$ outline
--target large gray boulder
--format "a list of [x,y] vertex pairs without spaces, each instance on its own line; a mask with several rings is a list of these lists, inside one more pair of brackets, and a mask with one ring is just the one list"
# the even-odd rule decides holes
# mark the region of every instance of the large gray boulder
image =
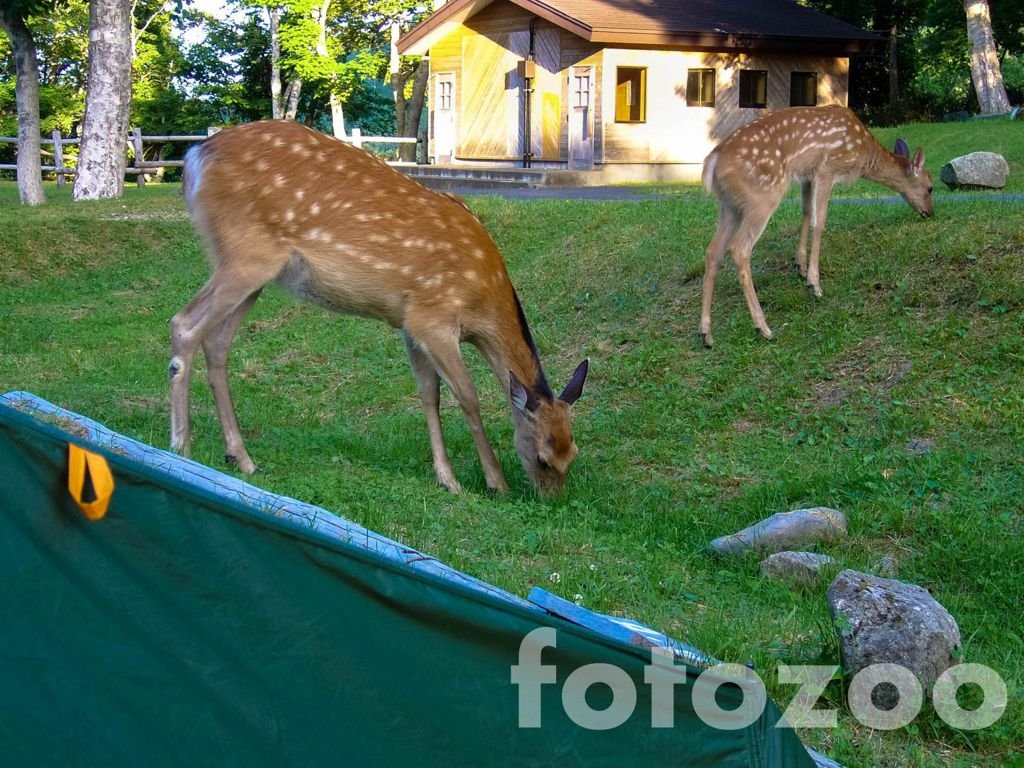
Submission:
[[1008,163],[1001,155],[990,152],[979,151],[955,158],[940,169],[940,179],[951,189],[978,189],[982,188],[1001,189],[1005,187],[1009,171]]
[[844,514],[837,510],[824,507],[817,507],[778,513],[736,533],[717,538],[708,545],[712,551],[722,555],[737,555],[752,551],[764,553],[772,553],[803,548],[819,542],[825,542],[846,536],[847,522]]
[[[851,570],[844,570],[838,574],[828,590],[829,607],[839,635],[843,667],[854,673],[875,664],[896,664],[912,672],[921,684],[924,694],[928,695],[935,680],[954,663],[953,653],[960,643],[960,633],[956,622],[946,609],[935,600],[928,591],[919,586]],[[879,685],[875,688],[872,699],[879,708],[890,709],[898,703],[898,694],[892,686]]]

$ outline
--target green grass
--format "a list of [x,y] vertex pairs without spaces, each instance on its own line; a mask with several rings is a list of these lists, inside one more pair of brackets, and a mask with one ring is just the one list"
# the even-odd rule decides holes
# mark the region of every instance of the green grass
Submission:
[[[713,561],[706,542],[776,512],[818,504],[840,508],[850,519],[850,538],[825,549],[844,566],[870,571],[884,554],[898,560],[900,578],[928,587],[961,624],[965,660],[990,665],[1008,682],[1011,706],[999,723],[981,732],[956,732],[927,712],[900,732],[870,732],[843,710],[838,682],[828,703],[841,709],[840,728],[803,736],[848,766],[1003,766],[1024,759],[1024,638],[1019,619],[1024,598],[1022,525],[1024,416],[1024,239],[1021,205],[944,192],[932,220],[921,221],[904,205],[869,203],[832,205],[822,254],[823,299],[813,300],[791,268],[799,219],[798,205],[782,205],[755,251],[755,280],[775,340],[756,338],[731,266],[716,286],[714,351],[703,350],[696,338],[704,251],[716,223],[713,203],[696,187],[684,187],[653,201],[603,203],[469,199],[505,254],[553,385],[562,386],[580,358],[590,357],[593,370],[575,420],[580,453],[563,500],[543,503],[531,491],[511,446],[512,427],[498,387],[475,350],[466,349],[484,404],[484,418],[513,490],[506,498],[490,498],[462,415],[446,393],[443,409],[450,454],[466,493],[454,497],[435,487],[424,423],[400,338],[382,324],[325,314],[270,287],[243,325],[232,355],[232,385],[249,450],[261,468],[256,484],[327,508],[521,595],[537,584],[598,611],[628,615],[729,661],[753,661],[782,705],[794,694],[769,674],[776,663],[837,663],[837,646],[822,588],[795,590],[761,579],[757,560]],[[25,389],[156,446],[167,445],[168,320],[203,284],[207,267],[175,186],[128,189],[122,201],[71,204],[67,192],[48,187],[47,206],[19,208],[13,183],[0,186],[0,390]],[[878,133],[925,146],[932,172],[961,150],[996,148],[1011,161],[1011,191],[1021,191],[1024,125],[907,126]],[[200,364],[193,387],[194,457],[226,471],[219,428]],[[934,451],[916,456],[906,449],[911,438],[935,440]]]

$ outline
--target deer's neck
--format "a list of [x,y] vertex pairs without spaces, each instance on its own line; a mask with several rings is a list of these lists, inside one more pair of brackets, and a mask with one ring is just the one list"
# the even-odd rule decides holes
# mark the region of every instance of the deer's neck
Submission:
[[869,159],[865,166],[863,177],[899,192],[900,180],[905,176],[905,163],[898,158],[876,141],[871,148]]
[[553,396],[542,367],[530,329],[518,297],[513,289],[511,299],[513,306],[507,311],[502,313],[496,333],[477,339],[477,343],[507,395],[510,389],[509,372],[513,372],[519,381],[541,396],[548,398]]

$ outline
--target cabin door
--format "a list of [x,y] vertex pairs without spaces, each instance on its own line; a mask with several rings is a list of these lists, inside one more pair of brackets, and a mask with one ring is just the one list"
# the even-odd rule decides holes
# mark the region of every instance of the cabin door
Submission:
[[569,152],[568,165],[571,170],[592,170],[594,165],[593,121],[592,111],[594,70],[592,66],[571,67],[569,82],[569,116],[568,136]]
[[435,84],[435,104],[433,112],[434,124],[434,157],[436,163],[452,163],[455,145],[455,75],[451,73],[443,73],[438,75]]

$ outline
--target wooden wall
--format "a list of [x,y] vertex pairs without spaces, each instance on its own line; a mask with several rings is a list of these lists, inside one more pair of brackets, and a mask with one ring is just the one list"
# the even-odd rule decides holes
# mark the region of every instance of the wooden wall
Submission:
[[[532,105],[531,135],[535,162],[559,162],[568,159],[569,72],[573,66],[594,66],[593,132],[595,161],[600,164],[697,163],[728,133],[766,111],[738,107],[739,70],[768,70],[769,110],[788,106],[791,71],[813,71],[819,74],[819,104],[846,103],[848,90],[848,59],[794,55],[697,53],[692,51],[602,48],[540,19],[535,26],[536,75]],[[522,85],[515,66],[528,54],[531,14],[507,0],[497,0],[430,49],[431,104],[438,73],[455,74],[455,156],[457,160],[521,161],[523,149]],[[616,68],[621,66],[647,67],[647,115],[644,123],[616,123],[614,103]],[[687,107],[685,93],[688,68],[716,68],[716,107]]]
[[[848,91],[848,59],[771,54],[729,54],[608,48],[604,52],[604,73],[602,90],[608,100],[613,98],[617,68],[621,66],[639,66],[648,68],[647,114],[645,123],[615,123],[613,108],[608,108],[604,123],[605,147],[603,158],[605,163],[700,163],[710,150],[730,132],[770,110],[789,106],[791,71],[812,71],[818,73],[818,104],[846,104]],[[741,69],[767,70],[768,74],[768,109],[739,108],[739,73]],[[687,71],[691,68],[716,68],[716,98],[714,107],[693,107],[686,104]]]

